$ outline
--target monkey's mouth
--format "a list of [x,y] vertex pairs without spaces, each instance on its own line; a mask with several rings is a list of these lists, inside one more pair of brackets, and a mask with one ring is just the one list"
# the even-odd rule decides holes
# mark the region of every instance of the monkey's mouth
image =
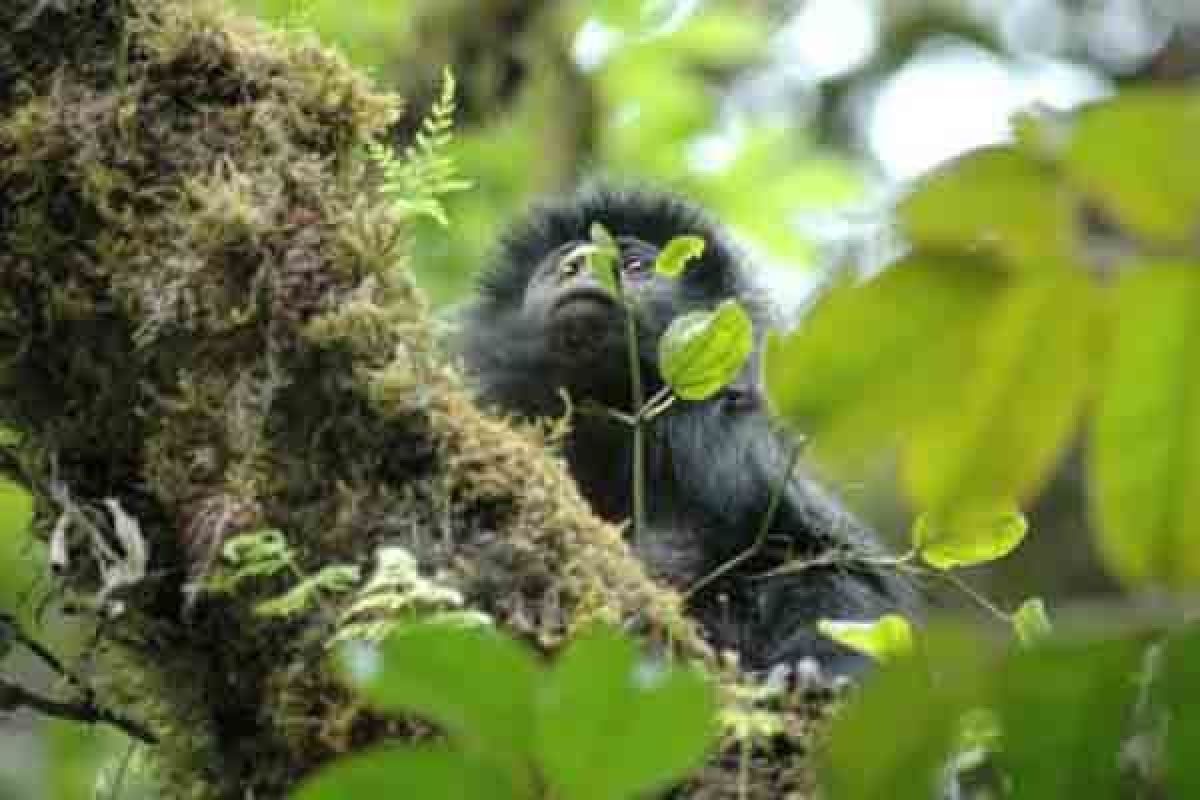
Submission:
[[587,314],[608,315],[616,306],[616,302],[612,295],[600,288],[582,288],[562,294],[555,302],[552,307],[552,314],[556,317],[567,315]]

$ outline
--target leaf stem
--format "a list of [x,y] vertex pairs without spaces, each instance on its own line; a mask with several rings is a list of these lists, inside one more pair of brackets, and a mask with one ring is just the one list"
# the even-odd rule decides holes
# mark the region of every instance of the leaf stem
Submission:
[[640,362],[636,320],[633,306],[625,294],[620,269],[614,269],[615,285],[618,301],[625,312],[629,362],[631,377],[631,407],[633,415],[632,513],[632,534],[635,547],[641,547],[645,526],[645,434],[646,420],[643,410],[646,405]]

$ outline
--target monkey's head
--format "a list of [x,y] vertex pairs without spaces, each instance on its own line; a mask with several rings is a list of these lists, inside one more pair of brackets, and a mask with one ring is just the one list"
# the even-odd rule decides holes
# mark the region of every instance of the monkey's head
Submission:
[[[661,380],[657,367],[657,341],[674,318],[690,311],[710,309],[729,297],[744,302],[760,335],[767,316],[737,251],[717,224],[699,208],[671,195],[637,189],[590,188],[566,199],[536,207],[504,237],[481,278],[478,297],[466,315],[461,349],[484,400],[512,411],[536,415],[562,413],[561,388],[577,402],[590,400],[614,407],[627,407],[629,400],[629,361],[624,308],[593,274],[579,246],[589,243],[591,226],[597,222],[613,235],[619,249],[622,286],[636,317],[643,376],[651,392]],[[706,248],[678,279],[656,273],[654,263],[667,241],[686,234],[703,238]]]

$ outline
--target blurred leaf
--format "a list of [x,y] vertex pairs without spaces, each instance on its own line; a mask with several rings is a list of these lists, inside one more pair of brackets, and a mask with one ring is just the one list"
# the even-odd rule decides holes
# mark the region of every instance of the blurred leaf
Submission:
[[934,389],[954,398],[912,432],[903,454],[902,473],[907,489],[918,506],[944,515],[1027,496],[1040,486],[1074,432],[1091,378],[1097,300],[1093,287],[1080,271],[1070,270],[1055,274],[1053,280],[1034,280],[1011,286],[979,320],[970,366],[958,387],[934,384]]
[[769,404],[777,416],[842,455],[877,448],[944,404],[948,386],[971,360],[974,326],[1004,286],[999,274],[957,261],[924,257],[909,259],[889,269],[863,286],[841,286],[828,293],[796,330],[786,335],[769,334],[765,356],[765,379]]
[[1195,144],[1200,140],[1200,91],[1156,88],[1126,92],[1109,102],[1094,107],[1080,116],[1074,138],[1066,151],[1064,165],[1071,179],[1097,198],[1125,224],[1151,239],[1183,242],[1196,232],[1200,220],[1200,161],[1194,157]]
[[1001,718],[1004,738],[994,758],[1012,781],[1013,797],[1029,800],[1061,800],[1065,798],[1099,799],[1124,797],[1118,759],[1134,697],[1134,677],[1140,650],[1136,640],[1101,642],[1045,642],[1037,648],[1018,650],[994,671],[999,685],[993,702]]
[[44,787],[47,796],[56,800],[93,800],[96,796],[97,781],[101,770],[107,761],[127,747],[127,740],[107,728],[55,720],[47,723],[45,735],[47,743],[48,778]]
[[531,749],[533,723],[533,700],[539,672],[532,655],[513,640],[490,629],[431,623],[417,623],[392,633],[382,646],[383,663],[379,671],[363,682],[362,688],[367,697],[385,710],[416,712],[447,728],[451,734],[466,741],[478,743],[483,750],[505,756],[508,761],[520,759]]
[[969,154],[929,177],[898,207],[898,215],[907,234],[919,247],[925,245],[965,250],[980,245],[991,248],[1010,258],[1008,262],[1039,271],[1061,269],[1064,265],[1060,255],[1074,237],[1074,210],[1069,196],[1051,171],[1020,151],[1009,148],[988,148]]
[[1046,610],[1044,601],[1039,596],[1025,600],[1013,615],[1013,627],[1019,642],[1026,647],[1032,646],[1049,637],[1052,633],[1052,625]]
[[606,25],[628,32],[636,31],[643,24],[644,0],[594,0],[588,4],[589,12]]
[[901,615],[889,614],[871,622],[820,619],[817,625],[818,632],[847,647],[870,656],[877,661],[886,662],[911,654],[913,647],[913,635],[911,624]]
[[955,509],[951,514],[927,512],[920,515],[914,524],[912,533],[913,545],[925,562],[939,569],[973,566],[1002,558],[1018,546],[1027,533],[1028,525],[1022,513],[1011,503]]
[[1166,796],[1182,798],[1200,797],[1200,705],[1196,699],[1200,694],[1200,627],[1193,622],[1187,629],[1172,637],[1167,643],[1164,676],[1164,701],[1169,722],[1166,744]]
[[37,572],[38,557],[45,548],[28,533],[32,517],[32,498],[21,486],[0,478],[0,609],[21,615],[29,611],[29,604],[20,604],[19,597],[30,585]]
[[605,800],[641,796],[669,786],[701,763],[716,731],[713,690],[699,672],[689,669],[671,669],[639,662],[633,643],[611,631],[601,630],[575,640],[557,661],[539,703],[537,752],[547,778],[561,796],[577,800]]
[[840,800],[926,800],[941,796],[941,769],[957,740],[963,711],[984,705],[986,683],[992,675],[992,652],[985,642],[972,635],[950,631],[927,631],[914,657],[884,663],[832,722],[823,754],[823,796]]
[[1200,352],[1200,264],[1167,264],[1129,273],[1117,289],[1118,319],[1110,367],[1092,430],[1090,454],[1091,496],[1099,523],[1097,537],[1100,552],[1109,569],[1131,584],[1162,582],[1177,588],[1200,586],[1200,376],[1195,367],[1196,354]]
[[720,64],[737,65],[759,58],[764,40],[771,34],[762,17],[746,13],[734,8],[721,8],[713,4],[709,4],[686,21],[683,25],[660,40],[660,47],[671,48],[687,58],[702,62],[707,65]]
[[386,747],[338,760],[307,781],[291,796],[296,800],[349,800],[353,798],[370,798],[411,797],[427,800],[514,800],[517,796],[504,775],[473,759],[469,755],[440,746],[431,746],[421,749]]
[[674,319],[659,342],[659,361],[663,377],[677,395],[686,400],[704,400],[729,385],[741,370],[753,348],[753,325],[745,310],[735,300],[726,300],[714,311],[688,313]]
[[683,274],[690,262],[703,254],[705,247],[705,241],[700,237],[692,235],[686,235],[673,237],[663,249],[655,261],[654,268],[656,273],[672,278],[676,278]]

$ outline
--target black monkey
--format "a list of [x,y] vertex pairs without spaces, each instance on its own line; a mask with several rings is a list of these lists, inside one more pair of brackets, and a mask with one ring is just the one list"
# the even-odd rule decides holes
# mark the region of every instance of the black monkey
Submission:
[[[637,552],[654,575],[688,594],[689,609],[717,647],[736,651],[745,667],[756,670],[812,656],[835,672],[855,671],[864,661],[814,631],[817,618],[868,619],[911,605],[912,591],[893,571],[857,562],[854,557],[881,554],[871,533],[812,481],[795,475],[787,480],[764,546],[713,580],[705,579],[753,546],[775,485],[784,478],[789,444],[764,413],[755,357],[740,377],[718,395],[701,402],[678,402],[651,423],[646,440],[647,525]],[[673,196],[649,191],[600,187],[536,209],[503,239],[491,264],[482,273],[478,297],[465,313],[460,347],[483,403],[526,416],[562,415],[564,388],[578,410],[588,403],[629,411],[631,391],[623,309],[592,274],[579,250],[594,222],[603,225],[618,242],[623,287],[634,302],[647,397],[663,385],[657,366],[657,341],[674,317],[735,297],[749,310],[760,343],[772,315],[734,246],[716,223],[696,207]],[[612,521],[626,521],[631,515],[632,438],[629,426],[602,414],[577,413],[563,450],[573,475],[597,514]],[[657,252],[674,236],[699,235],[707,246],[680,279],[669,279],[654,273]],[[835,549],[849,557],[791,574],[763,575],[788,561],[828,554]]]

